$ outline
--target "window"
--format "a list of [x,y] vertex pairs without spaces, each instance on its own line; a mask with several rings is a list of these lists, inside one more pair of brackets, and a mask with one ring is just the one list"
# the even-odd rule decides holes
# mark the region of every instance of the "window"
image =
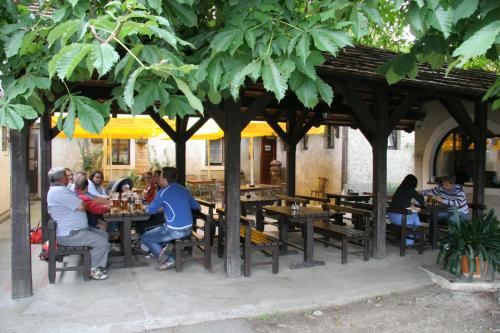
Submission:
[[[438,177],[446,175],[454,175],[458,184],[470,183],[473,179],[474,151],[474,144],[471,139],[461,128],[456,128],[447,133],[439,145],[434,158],[434,165],[433,176]],[[497,172],[500,172],[500,137],[492,137],[487,139],[486,152],[485,185],[488,187],[500,187],[500,177]]]
[[388,139],[388,144],[387,148],[389,149],[396,150],[398,149],[399,133],[399,131],[397,130],[393,130],[389,136]]
[[308,150],[308,135],[305,135],[302,140],[302,150]]
[[224,139],[221,139],[217,140],[207,140],[206,149],[205,165],[208,165],[208,160],[210,157],[210,165],[216,165],[220,166],[224,165]]
[[112,142],[112,164],[117,165],[130,165],[130,140],[120,139],[113,139]]
[[336,129],[334,126],[328,125],[326,126],[325,137],[325,148],[328,149],[334,149],[334,145],[336,134],[337,132],[338,134],[338,126]]
[[8,151],[9,139],[8,132],[9,134],[9,129],[6,127],[2,127],[0,128],[1,132],[1,146],[2,152],[6,152]]

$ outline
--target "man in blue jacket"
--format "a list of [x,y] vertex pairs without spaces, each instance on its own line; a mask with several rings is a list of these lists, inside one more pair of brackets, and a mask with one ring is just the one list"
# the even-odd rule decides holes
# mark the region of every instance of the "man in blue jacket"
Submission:
[[162,175],[160,182],[162,189],[156,193],[155,198],[148,207],[146,212],[153,214],[163,208],[164,224],[148,231],[142,236],[141,241],[159,261],[160,266],[156,270],[165,270],[175,266],[175,260],[171,253],[171,245],[169,244],[162,249],[162,245],[171,241],[189,236],[192,231],[192,210],[200,210],[200,205],[186,188],[176,183],[177,175],[177,170],[172,167],[166,167],[162,169]]

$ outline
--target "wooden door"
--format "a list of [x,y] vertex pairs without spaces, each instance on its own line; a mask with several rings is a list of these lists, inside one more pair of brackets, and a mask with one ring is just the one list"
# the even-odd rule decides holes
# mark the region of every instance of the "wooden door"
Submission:
[[30,193],[38,193],[38,142],[39,138],[38,137],[38,133],[30,133],[29,140],[28,152],[29,156],[28,164],[29,170],[29,179]]
[[263,137],[261,143],[260,166],[260,183],[265,184],[271,184],[270,163],[271,161],[276,159],[276,138],[271,138]]

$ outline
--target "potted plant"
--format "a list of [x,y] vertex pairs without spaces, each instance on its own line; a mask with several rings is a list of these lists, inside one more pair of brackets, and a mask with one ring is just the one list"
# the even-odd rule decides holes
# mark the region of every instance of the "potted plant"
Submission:
[[[448,231],[448,235],[441,240],[440,250],[438,256],[438,263],[457,277],[462,273],[467,272],[469,282],[473,278],[475,273],[481,276],[485,271],[488,265],[493,277],[494,272],[500,268],[500,223],[491,209],[487,214],[472,218],[472,220],[461,220],[457,213],[450,220]],[[462,264],[469,267],[462,267]]]

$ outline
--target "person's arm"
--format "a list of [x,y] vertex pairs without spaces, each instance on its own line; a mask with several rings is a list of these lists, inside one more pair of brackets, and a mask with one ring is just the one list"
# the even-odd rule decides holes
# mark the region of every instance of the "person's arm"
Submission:
[[466,199],[466,193],[461,190],[454,195],[453,194],[453,199],[450,199],[442,198],[441,201],[444,205],[453,206],[459,208],[464,206],[467,204]]
[[84,195],[80,195],[80,199],[86,204],[86,210],[91,213],[97,215],[101,215],[105,213],[109,212],[110,208],[109,206],[100,204],[96,202],[88,197]]
[[163,193],[162,191],[158,191],[154,199],[148,206],[146,210],[146,212],[152,214],[156,213],[160,209],[162,205],[162,201],[161,194]]
[[189,192],[189,199],[190,205],[192,210],[200,211],[201,209],[201,207],[199,203],[193,197]]
[[413,197],[418,203],[421,206],[425,206],[425,201],[423,196],[415,190],[414,189]]
[[429,195],[438,196],[440,195],[439,191],[439,187],[435,187],[435,188],[420,191],[420,194],[423,195]]

